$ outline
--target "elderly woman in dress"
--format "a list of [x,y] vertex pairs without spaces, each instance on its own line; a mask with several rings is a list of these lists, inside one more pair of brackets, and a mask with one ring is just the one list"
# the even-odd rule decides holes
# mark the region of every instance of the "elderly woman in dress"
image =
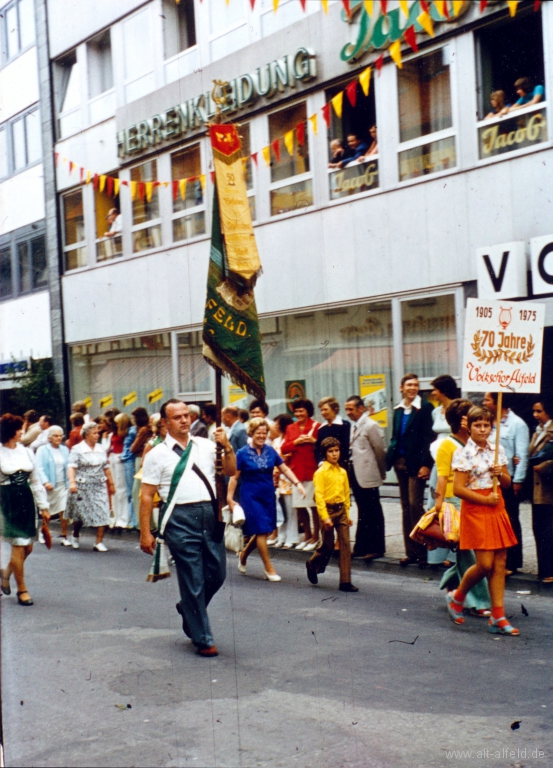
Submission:
[[83,525],[97,528],[96,542],[93,550],[100,552],[109,551],[103,542],[105,528],[109,523],[110,512],[106,484],[106,478],[111,493],[115,492],[113,480],[106,453],[98,443],[99,437],[99,429],[97,424],[91,421],[84,425],[82,431],[83,441],[74,447],[70,453],[68,466],[69,488],[70,495],[67,510],[68,515],[74,522],[72,539],[71,543],[74,549],[79,549],[79,534]]
[[59,515],[61,528],[61,545],[66,546],[72,546],[67,536],[68,522],[65,516],[68,486],[67,468],[69,457],[69,450],[66,446],[61,444],[64,436],[62,428],[58,426],[51,426],[48,431],[48,444],[40,447],[36,454],[37,470],[48,496],[50,516]]
[[300,494],[305,498],[305,490],[291,469],[284,464],[283,460],[274,448],[266,444],[269,431],[269,426],[266,420],[260,417],[251,419],[248,428],[248,435],[251,439],[252,443],[241,448],[236,455],[237,472],[229,481],[227,500],[232,511],[235,505],[234,496],[240,476],[242,480],[240,498],[246,519],[244,532],[252,537],[239,557],[238,569],[241,573],[246,574],[246,563],[249,555],[257,546],[263,563],[265,578],[275,583],[282,579],[276,572],[270,560],[267,539],[276,527],[276,498],[273,479],[273,471],[276,467],[297,487]]
[[40,509],[43,522],[49,522],[49,506],[44,487],[37,472],[34,454],[20,442],[23,430],[23,418],[7,413],[0,418],[0,504],[2,515],[2,536],[12,544],[11,558],[7,568],[1,572],[1,589],[6,596],[11,593],[10,580],[12,573],[16,579],[18,601],[21,606],[32,606],[33,602],[26,587],[24,575],[24,562],[32,551],[37,532],[36,523],[36,505]]

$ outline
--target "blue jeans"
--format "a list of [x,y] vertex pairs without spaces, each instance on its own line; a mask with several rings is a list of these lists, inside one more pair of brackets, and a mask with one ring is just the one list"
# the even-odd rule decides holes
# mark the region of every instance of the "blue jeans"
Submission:
[[206,609],[211,600],[224,582],[226,575],[226,557],[224,541],[217,543],[212,540],[215,519],[211,503],[176,505],[166,526],[164,536],[166,542],[175,561],[181,599],[181,608],[187,623],[193,643],[200,648],[214,645]]
[[137,528],[137,523],[135,509],[134,509],[132,493],[134,481],[134,475],[136,472],[134,458],[130,461],[124,462],[125,484],[126,484],[127,496],[129,507],[129,526],[133,528]]

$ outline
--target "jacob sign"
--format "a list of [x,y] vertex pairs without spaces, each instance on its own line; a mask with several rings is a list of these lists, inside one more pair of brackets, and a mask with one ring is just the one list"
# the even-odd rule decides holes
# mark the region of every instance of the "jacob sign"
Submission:
[[541,381],[541,367],[545,305],[529,302],[487,301],[473,299],[467,301],[464,347],[462,389],[471,392],[497,392],[536,393],[540,391]]

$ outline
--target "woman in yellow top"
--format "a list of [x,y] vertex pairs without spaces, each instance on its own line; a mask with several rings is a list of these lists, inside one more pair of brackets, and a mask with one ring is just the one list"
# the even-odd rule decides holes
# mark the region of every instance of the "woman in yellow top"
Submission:
[[340,578],[339,590],[345,592],[356,592],[360,590],[351,583],[351,551],[349,529],[353,523],[349,517],[350,501],[350,490],[347,472],[339,465],[340,457],[340,440],[331,436],[322,440],[320,447],[321,455],[325,457],[325,461],[316,471],[313,478],[315,500],[323,533],[321,545],[306,563],[307,575],[311,584],[318,584],[318,574],[324,572],[334,549],[334,528],[337,532],[340,546],[339,562]]
[[[460,499],[453,495],[453,473],[452,464],[453,456],[459,447],[464,447],[469,437],[467,427],[467,413],[474,406],[470,401],[463,399],[455,399],[450,403],[445,412],[446,419],[451,428],[451,434],[440,443],[436,458],[436,464],[438,479],[436,488],[435,509],[439,512],[444,501],[452,504],[460,510]],[[458,550],[456,554],[456,562],[444,573],[440,585],[440,589],[446,589],[448,593],[458,587],[465,572],[477,562],[473,550]],[[472,588],[467,595],[465,606],[474,615],[482,617],[489,617],[491,602],[487,581],[483,579]]]

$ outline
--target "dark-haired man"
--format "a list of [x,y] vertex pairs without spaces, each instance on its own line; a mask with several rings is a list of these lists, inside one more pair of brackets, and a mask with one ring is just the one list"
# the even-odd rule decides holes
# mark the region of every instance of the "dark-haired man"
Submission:
[[[176,607],[182,618],[184,632],[193,642],[201,656],[217,656],[207,614],[207,605],[225,581],[226,569],[224,541],[214,541],[213,536],[216,525],[215,513],[211,500],[215,493],[215,466],[216,450],[214,442],[204,438],[190,436],[190,417],[186,403],[172,398],[161,406],[161,420],[168,430],[164,441],[156,446],[145,456],[141,490],[140,521],[141,531],[140,544],[142,551],[153,555],[156,542],[150,530],[150,523],[154,497],[157,492],[165,504],[171,498],[160,529],[175,561],[181,598]],[[223,428],[219,427],[214,430],[214,440],[223,447],[223,474],[231,477],[236,471],[235,455]],[[185,468],[178,479],[178,472],[182,467],[181,456],[190,448]]]
[[423,502],[425,488],[433,463],[429,447],[435,438],[432,416],[433,407],[429,402],[423,402],[419,394],[419,380],[416,374],[410,373],[403,376],[400,386],[403,400],[394,408],[393,432],[386,458],[387,470],[394,468],[398,480],[402,510],[403,533],[406,556],[399,561],[404,566],[418,561],[421,568],[427,563],[427,549],[414,541],[408,536],[424,513]]

